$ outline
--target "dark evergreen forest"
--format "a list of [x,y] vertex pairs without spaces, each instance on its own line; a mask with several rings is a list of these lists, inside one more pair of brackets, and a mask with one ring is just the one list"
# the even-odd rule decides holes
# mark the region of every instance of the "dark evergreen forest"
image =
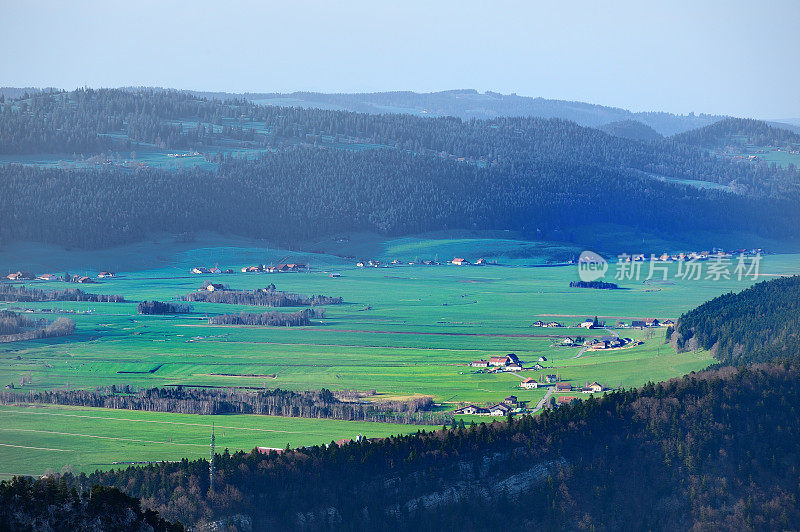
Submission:
[[[557,234],[569,236],[569,228],[587,224],[618,223],[649,231],[745,231],[778,239],[800,239],[800,172],[765,163],[737,162],[717,157],[699,147],[671,140],[647,142],[619,138],[560,119],[522,118],[467,120],[259,106],[243,100],[206,100],[178,91],[83,90],[45,95],[0,104],[0,152],[14,154],[131,152],[141,148],[190,149],[206,154],[209,164],[182,169],[129,167],[118,163],[89,168],[45,168],[7,164],[0,171],[0,238],[51,242],[91,249],[139,240],[159,232],[186,233],[203,230],[284,241],[364,229],[392,235],[443,229],[513,229],[546,238]],[[706,190],[659,179],[700,180],[721,184],[729,190]],[[250,156],[234,156],[235,150],[249,150]]]
[[717,359],[726,364],[745,364],[776,359],[794,358],[800,356],[800,276],[790,276],[761,282],[739,293],[725,294],[705,303],[681,316],[671,334],[671,342],[677,350],[707,349],[712,351]]

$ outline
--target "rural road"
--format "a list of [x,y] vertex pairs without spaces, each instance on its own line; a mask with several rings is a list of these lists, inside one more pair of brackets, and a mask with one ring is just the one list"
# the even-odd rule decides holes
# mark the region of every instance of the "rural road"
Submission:
[[580,358],[585,351],[590,347],[588,346],[583,346],[576,356],[572,357],[574,359]]
[[542,409],[547,402],[554,391],[555,386],[550,386],[552,387],[548,387],[548,390],[544,397],[539,401],[533,411],[534,413]]

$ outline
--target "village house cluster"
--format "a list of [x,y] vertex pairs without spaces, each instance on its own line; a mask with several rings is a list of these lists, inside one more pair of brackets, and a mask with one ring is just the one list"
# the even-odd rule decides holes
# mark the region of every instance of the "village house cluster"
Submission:
[[295,263],[285,263],[287,264],[268,265],[264,264],[251,266],[246,266],[241,268],[241,273],[275,273],[298,272],[307,271],[308,269],[307,264]]
[[[523,370],[522,362],[515,353],[511,353],[501,356],[493,356],[488,359],[490,360],[482,360],[472,361],[470,364],[471,367],[485,369],[489,372],[495,372],[510,371],[515,372]],[[540,361],[546,360],[544,357],[540,357]]]
[[365,268],[369,267],[376,268],[406,265],[411,266],[436,266],[444,264],[460,266],[480,266],[497,263],[491,263],[482,258],[478,259],[473,263],[466,259],[457,257],[442,264],[438,259],[430,260],[416,260],[405,263],[397,259],[388,262],[384,262],[375,259],[367,260],[363,260],[356,263],[356,267]]
[[488,407],[482,407],[474,404],[470,404],[457,409],[452,412],[455,415],[469,415],[492,416],[504,416],[518,409],[518,397],[511,395],[504,399],[504,401]]
[[576,390],[586,394],[598,393],[607,389],[596,381],[589,383],[588,381],[583,387],[577,388],[570,383],[561,381],[557,374],[549,374],[542,377],[538,380],[531,378],[526,378],[520,383],[520,387],[526,389],[535,389],[548,387],[552,386],[556,393],[566,393]]
[[[60,275],[48,273],[36,275],[29,272],[17,271],[19,272],[10,273],[5,276],[5,280],[14,281],[41,280],[42,281],[60,281],[84,284],[97,282],[92,277],[81,275],[67,275],[69,274]],[[100,279],[107,279],[116,277],[116,273],[103,271],[95,276]]]
[[754,257],[762,255],[767,253],[761,248],[757,248],[749,249],[743,248],[727,251],[721,248],[714,248],[710,251],[697,251],[674,253],[662,253],[658,255],[654,254],[647,255],[642,253],[626,254],[622,254],[618,256],[618,262],[643,262],[647,261],[662,262],[695,261],[719,259],[730,259],[736,256]]

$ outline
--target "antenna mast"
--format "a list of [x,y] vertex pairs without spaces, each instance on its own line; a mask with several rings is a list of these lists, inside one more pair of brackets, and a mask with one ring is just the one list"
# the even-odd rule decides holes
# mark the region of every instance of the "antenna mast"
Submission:
[[214,424],[212,421],[212,430],[210,448],[209,473],[210,484],[209,491],[212,492],[214,491],[214,468],[215,446]]

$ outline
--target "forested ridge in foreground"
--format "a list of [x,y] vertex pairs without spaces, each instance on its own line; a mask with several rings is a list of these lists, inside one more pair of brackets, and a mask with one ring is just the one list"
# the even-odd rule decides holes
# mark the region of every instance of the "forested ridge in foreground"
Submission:
[[800,425],[797,421],[800,398],[800,366],[795,362],[736,369],[730,367],[590,399],[532,417],[383,440],[307,448],[280,454],[223,453],[215,459],[215,491],[209,492],[208,461],[200,460],[65,477],[67,484],[84,488],[96,483],[119,487],[162,515],[189,524],[231,519],[251,524],[254,530],[270,528],[315,530],[334,529],[480,529],[504,527],[612,530],[623,529],[790,529],[800,527],[798,471],[800,464]]
[[739,293],[728,293],[707,302],[681,316],[671,334],[671,343],[679,351],[701,349],[710,350],[720,362],[736,365],[775,359],[800,357],[800,276],[791,276],[761,282]]
[[134,532],[178,532],[185,529],[179,524],[166,522],[151,510],[142,511],[140,501],[130,497],[115,489],[97,486],[84,493],[79,493],[61,480],[47,478],[34,481],[28,478],[18,477],[8,481],[0,482],[0,530],[6,531],[41,530],[65,531],[70,530],[124,530]]
[[[7,154],[64,153],[96,155],[114,151],[130,154],[140,149],[196,150],[205,163],[180,169],[121,164],[112,157],[97,165],[68,164],[62,169],[7,164],[0,169],[0,239],[41,241],[85,248],[105,247],[140,240],[161,232],[184,233],[204,230],[279,241],[314,238],[344,231],[370,231],[394,235],[446,229],[513,229],[538,238],[569,240],[572,227],[600,223],[624,224],[648,232],[680,231],[745,232],[786,240],[800,240],[800,171],[761,162],[737,162],[714,156],[701,148],[669,140],[646,142],[619,138],[560,119],[508,118],[463,121],[455,118],[424,118],[407,115],[370,115],[339,111],[259,106],[243,100],[206,100],[178,91],[85,90],[45,95],[0,104],[0,145]],[[725,190],[697,188],[686,184],[697,180],[715,184]]]

